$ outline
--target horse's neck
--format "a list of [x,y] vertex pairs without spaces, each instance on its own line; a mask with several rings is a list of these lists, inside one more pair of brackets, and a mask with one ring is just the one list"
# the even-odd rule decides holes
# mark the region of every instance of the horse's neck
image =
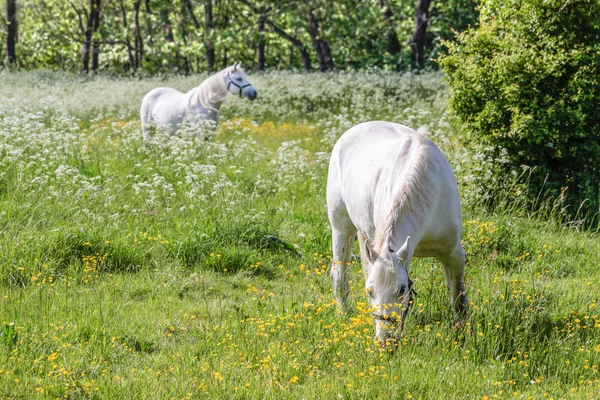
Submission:
[[193,107],[199,103],[204,109],[218,112],[220,107],[225,100],[228,91],[224,81],[222,73],[218,72],[204,81],[197,87],[188,93],[188,106]]
[[393,240],[394,233],[398,220],[399,197],[395,190],[395,186],[385,185],[380,185],[374,194],[373,201],[373,217],[375,221],[375,231],[372,238],[375,251],[387,251]]

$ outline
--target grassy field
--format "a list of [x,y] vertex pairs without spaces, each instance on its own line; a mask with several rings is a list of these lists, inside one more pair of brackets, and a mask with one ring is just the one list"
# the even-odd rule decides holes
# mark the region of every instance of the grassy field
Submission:
[[[146,90],[164,85],[186,90],[198,84],[201,78],[170,78],[141,81],[102,77],[85,79],[47,72],[30,73],[0,73],[0,395],[2,399],[66,398],[77,399],[214,399],[513,398],[600,398],[600,309],[599,235],[565,222],[559,203],[534,213],[522,206],[520,185],[510,185],[521,173],[515,171],[498,191],[493,185],[480,185],[493,165],[482,165],[477,154],[468,153],[456,138],[460,126],[444,115],[447,94],[439,74],[399,75],[388,73],[312,74],[274,73],[249,77],[260,93],[254,104],[231,96],[223,111],[218,132],[184,128],[176,139],[161,135],[143,144],[136,111]],[[354,123],[383,118],[416,127],[426,124],[456,172],[463,201],[467,288],[471,303],[468,330],[454,331],[441,266],[432,260],[414,260],[411,271],[418,297],[396,352],[381,350],[373,341],[374,329],[358,264],[352,269],[351,313],[338,315],[329,282],[330,232],[324,203],[328,156],[335,140]],[[480,205],[494,195],[498,206],[489,212]]]

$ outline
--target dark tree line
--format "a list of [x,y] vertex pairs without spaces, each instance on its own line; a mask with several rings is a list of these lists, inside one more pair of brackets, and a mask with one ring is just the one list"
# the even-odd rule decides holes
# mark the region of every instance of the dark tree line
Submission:
[[316,63],[320,72],[335,69],[378,67],[392,69],[420,69],[432,64],[431,59],[442,49],[441,40],[452,38],[454,30],[461,30],[477,20],[476,0],[454,0],[444,3],[427,0],[199,0],[7,0],[3,33],[5,46],[3,58],[6,65],[16,65],[22,68],[43,68],[77,70],[87,73],[102,70],[119,73],[134,71],[157,73],[175,70],[186,73],[217,69],[236,61],[243,61],[246,66],[260,70],[268,68],[301,68],[312,71]]

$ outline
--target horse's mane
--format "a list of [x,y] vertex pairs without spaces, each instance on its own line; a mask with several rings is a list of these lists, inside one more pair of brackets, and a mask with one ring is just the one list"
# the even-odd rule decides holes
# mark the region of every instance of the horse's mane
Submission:
[[[200,103],[204,109],[218,112],[221,105],[224,101],[228,93],[228,89],[225,83],[224,76],[232,70],[234,66],[231,66],[220,71],[214,74],[205,80],[197,87],[193,89],[189,92],[188,105],[191,109]],[[237,71],[245,74],[245,72],[238,66],[236,70]]]
[[[376,227],[374,245],[374,249],[381,251],[384,255],[388,250],[383,246],[389,246],[393,236],[395,224],[398,219],[410,211],[418,215],[423,216],[427,215],[429,210],[433,207],[435,184],[431,178],[431,174],[427,173],[432,161],[432,154],[428,145],[429,140],[421,129],[415,134],[411,135],[410,140],[406,143],[408,147],[418,146],[411,156],[410,162],[407,166],[408,173],[405,177],[400,191],[393,200],[392,206],[388,214],[384,217],[382,222]],[[396,251],[399,249],[392,249]]]

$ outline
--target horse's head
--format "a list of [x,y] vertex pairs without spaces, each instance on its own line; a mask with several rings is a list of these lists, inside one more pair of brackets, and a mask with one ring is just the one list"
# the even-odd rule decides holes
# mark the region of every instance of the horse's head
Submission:
[[408,273],[410,263],[412,256],[408,237],[402,247],[397,251],[385,249],[379,253],[374,250],[369,242],[365,243],[364,248],[367,264],[365,272],[366,276],[366,291],[370,298],[376,322],[376,340],[385,345],[388,339],[395,336],[395,329],[396,323],[403,327],[403,321],[410,307],[412,295],[412,283],[409,278]]
[[258,95],[257,91],[247,79],[246,73],[241,67],[239,63],[235,63],[234,65],[226,70],[225,78],[225,82],[229,91],[242,97],[246,97],[250,100],[255,100]]

